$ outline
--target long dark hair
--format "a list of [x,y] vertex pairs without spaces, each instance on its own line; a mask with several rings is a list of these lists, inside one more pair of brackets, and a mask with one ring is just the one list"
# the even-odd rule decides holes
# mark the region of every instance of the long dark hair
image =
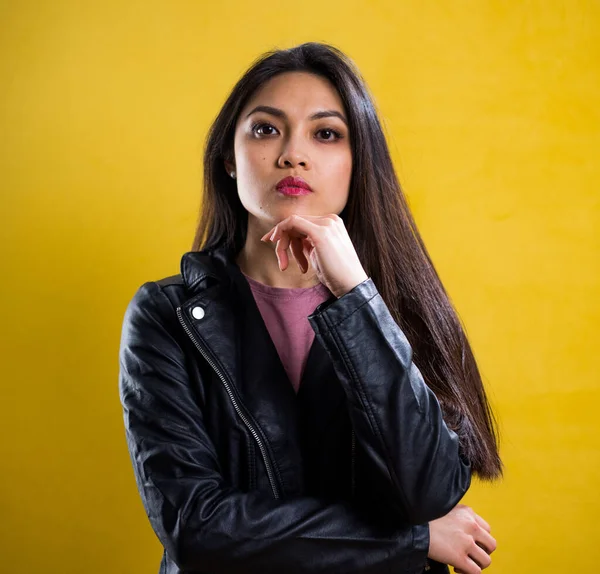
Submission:
[[344,104],[348,118],[353,161],[353,169],[348,202],[341,215],[363,266],[374,282],[396,321],[412,345],[414,362],[440,402],[447,425],[459,435],[462,451],[479,478],[492,479],[502,475],[495,422],[473,354],[460,321],[438,276],[415,224],[393,167],[386,140],[371,97],[362,77],[351,61],[335,47],[319,43],[306,43],[294,48],[270,52],[260,57],[236,84],[208,133],[204,158],[204,192],[199,222],[192,250],[210,250],[222,246],[237,254],[244,245],[247,228],[247,213],[239,199],[235,182],[226,173],[225,160],[233,161],[234,133],[239,114],[256,90],[278,74],[295,71],[309,72],[327,78],[337,90]]

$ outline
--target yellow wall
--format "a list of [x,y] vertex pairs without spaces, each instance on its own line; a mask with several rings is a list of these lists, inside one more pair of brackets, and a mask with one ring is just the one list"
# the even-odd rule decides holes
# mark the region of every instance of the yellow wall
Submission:
[[140,574],[157,571],[160,548],[143,514],[125,445],[117,388],[117,355],[123,309],[141,282],[177,272],[180,255],[190,247],[199,199],[200,161],[204,133],[233,83],[254,57],[268,48],[317,39],[335,43],[355,59],[373,89],[388,130],[394,158],[431,253],[467,327],[501,422],[506,479],[495,486],[475,484],[466,500],[492,524],[499,546],[490,572],[517,573],[594,571],[600,500],[598,387],[600,134],[600,4],[596,1],[347,1],[263,2],[135,1],[0,1],[0,134],[2,293],[0,432],[0,571],[5,572],[75,574]]

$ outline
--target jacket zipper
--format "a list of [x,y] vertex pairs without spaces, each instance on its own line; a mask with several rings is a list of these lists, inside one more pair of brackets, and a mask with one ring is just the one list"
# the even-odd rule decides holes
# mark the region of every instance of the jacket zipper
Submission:
[[355,462],[356,454],[356,438],[355,433],[353,428],[351,431],[351,498],[353,499],[355,498],[356,480],[356,460]]
[[180,306],[176,310],[179,321],[187,335],[190,337],[195,346],[218,376],[222,383],[226,391],[237,414],[254,438],[261,452],[267,472],[268,477],[273,493],[275,499],[280,499],[278,488],[276,484],[271,464],[264,444],[259,435],[241,409],[231,389],[231,387],[224,376],[220,371],[204,349],[198,342],[192,332],[186,324]]

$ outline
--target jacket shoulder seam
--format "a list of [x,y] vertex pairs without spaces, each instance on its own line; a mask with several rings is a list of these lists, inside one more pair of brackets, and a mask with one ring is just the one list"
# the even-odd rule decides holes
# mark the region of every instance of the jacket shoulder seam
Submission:
[[183,280],[181,274],[176,274],[154,281],[160,288],[168,287],[178,285],[183,285]]

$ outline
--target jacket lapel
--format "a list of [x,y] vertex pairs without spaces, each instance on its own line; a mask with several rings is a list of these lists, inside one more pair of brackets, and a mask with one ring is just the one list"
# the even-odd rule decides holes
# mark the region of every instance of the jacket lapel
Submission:
[[[302,492],[302,462],[297,437],[296,395],[290,382],[256,304],[248,283],[236,264],[231,261],[223,261],[223,268],[211,274],[202,266],[205,272],[204,277],[197,269],[199,261],[188,257],[185,266],[182,259],[182,274],[188,266],[186,284],[195,284],[198,294],[184,304],[184,312],[195,335],[225,374],[237,397],[266,441],[275,469],[284,491],[289,494]],[[203,307],[202,319],[193,320],[193,307]],[[219,278],[216,286],[206,286],[210,277]]]

